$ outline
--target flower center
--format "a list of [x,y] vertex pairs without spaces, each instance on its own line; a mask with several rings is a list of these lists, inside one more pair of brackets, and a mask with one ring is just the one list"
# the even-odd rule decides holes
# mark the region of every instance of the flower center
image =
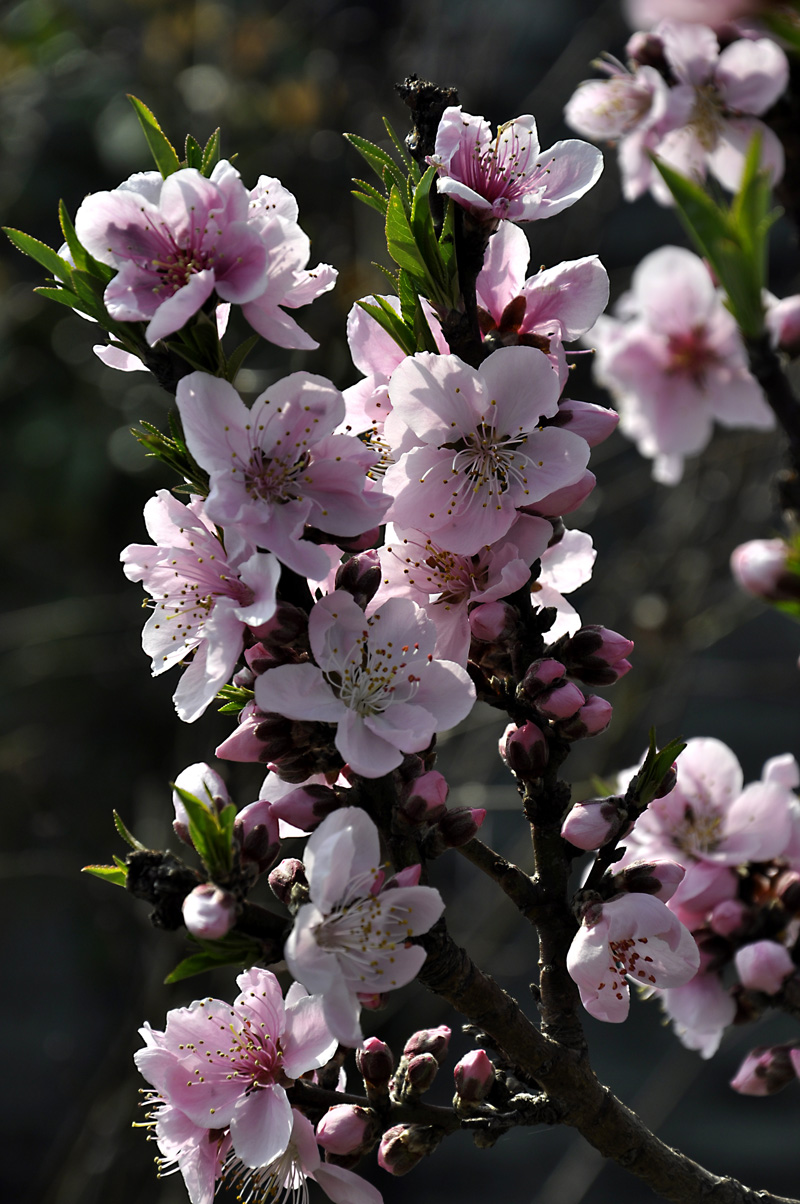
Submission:
[[470,488],[475,492],[488,488],[490,496],[503,494],[513,485],[524,487],[528,484],[525,472],[529,459],[519,452],[527,444],[527,434],[498,436],[495,428],[481,422],[475,430],[454,446],[456,451],[452,466],[455,475],[463,474],[468,480]]
[[365,631],[342,664],[324,673],[325,679],[343,703],[362,717],[381,713],[395,701],[408,702],[417,693],[420,677],[409,671],[409,654],[414,655],[419,645],[405,645],[397,650],[390,641],[383,647],[371,647],[369,641],[370,631]]
[[669,364],[668,372],[689,377],[698,385],[702,386],[707,370],[717,363],[718,358],[714,350],[708,345],[704,326],[700,325],[685,333],[668,335]]
[[723,118],[724,108],[721,96],[713,84],[709,83],[695,89],[695,98],[688,125],[692,129],[706,152],[712,151],[716,145],[720,133],[723,127]]
[[309,452],[303,452],[295,461],[288,458],[268,457],[259,446],[253,446],[251,450],[249,462],[244,468],[245,489],[250,496],[274,503],[285,502],[298,496],[294,487],[297,476],[306,469],[310,461]]
[[259,1167],[246,1167],[232,1150],[229,1154],[222,1171],[222,1180],[229,1189],[235,1190],[237,1200],[245,1204],[285,1204],[289,1201],[293,1204],[308,1204],[309,1192],[307,1181],[296,1146],[290,1141],[285,1151],[266,1165]]
[[682,850],[694,856],[701,856],[713,851],[719,843],[722,818],[711,810],[698,812],[688,803],[685,808],[683,821],[673,833],[674,843]]

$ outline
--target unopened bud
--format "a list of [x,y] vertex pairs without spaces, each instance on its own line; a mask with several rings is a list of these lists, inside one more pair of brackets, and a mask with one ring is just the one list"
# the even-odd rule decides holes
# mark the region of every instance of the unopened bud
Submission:
[[572,682],[565,682],[543,693],[535,699],[535,706],[539,713],[546,718],[554,720],[568,720],[577,716],[586,703],[585,697],[578,687]]
[[658,70],[666,65],[664,57],[664,44],[662,38],[655,33],[636,31],[629,39],[626,45],[626,54],[629,59],[641,66],[653,66]]
[[634,648],[633,641],[599,625],[589,625],[580,629],[568,641],[563,654],[570,674],[588,685],[601,686],[612,684],[631,669],[631,664],[626,658]]
[[587,468],[577,482],[554,491],[539,501],[529,506],[522,508],[525,513],[546,517],[553,517],[571,513],[580,507],[592,491],[596,483],[596,477]]
[[378,1154],[378,1163],[385,1171],[398,1176],[406,1174],[435,1149],[441,1139],[442,1131],[429,1126],[417,1125],[397,1125],[387,1130],[382,1137]]
[[590,695],[583,706],[573,716],[562,721],[558,725],[558,734],[569,740],[573,740],[590,737],[602,733],[610,725],[613,709],[611,705],[604,699],[596,695]]
[[786,353],[793,358],[800,353],[800,295],[792,295],[768,306],[765,318],[765,325],[770,334],[773,345]]
[[664,775],[653,796],[654,799],[659,799],[665,797],[673,791],[677,785],[678,769],[677,762],[673,762]]
[[433,823],[442,817],[446,810],[446,801],[449,791],[447,782],[443,775],[437,771],[433,770],[419,776],[412,784],[410,793],[400,804],[398,810],[406,822],[413,827]]
[[621,805],[623,800],[615,797],[599,800],[590,800],[575,804],[566,816],[561,829],[561,835],[578,849],[589,850],[598,849],[618,836],[626,822],[627,813]]
[[484,808],[457,807],[449,809],[438,822],[435,831],[441,845],[440,852],[450,848],[457,848],[464,845],[474,838],[485,820],[486,812]]
[[472,1104],[481,1102],[489,1093],[493,1085],[495,1075],[494,1066],[483,1049],[472,1050],[460,1060],[454,1071],[455,1086],[459,1104]]
[[405,868],[396,872],[389,880],[386,884],[385,889],[389,890],[394,888],[412,886],[418,886],[422,871],[422,864],[416,864]]
[[709,918],[709,925],[712,931],[720,936],[726,937],[738,932],[745,927],[750,913],[748,907],[737,899],[727,899],[715,904]]
[[525,780],[540,778],[548,762],[548,749],[546,737],[540,728],[535,723],[528,721],[520,727],[509,725],[500,741],[500,754],[512,772],[517,776]]
[[287,858],[278,863],[269,874],[268,879],[269,885],[276,898],[291,910],[295,910],[299,905],[308,900],[308,883],[303,863],[295,858]]
[[439,1063],[432,1053],[420,1053],[409,1059],[405,1069],[405,1078],[409,1088],[408,1094],[412,1096],[418,1096],[429,1090],[433,1083],[439,1068]]
[[469,626],[473,638],[483,642],[494,642],[510,636],[515,632],[519,624],[519,615],[515,608],[501,601],[495,601],[477,605],[469,612]]
[[736,970],[744,987],[771,995],[777,994],[781,989],[786,978],[795,971],[795,966],[787,949],[782,945],[770,940],[761,940],[745,946],[737,951],[735,955]]
[[365,609],[376,593],[381,583],[381,569],[379,555],[376,550],[368,550],[352,556],[338,569],[335,578],[335,589],[347,590],[361,608]]
[[214,940],[223,938],[234,925],[236,917],[236,900],[232,894],[210,883],[199,885],[187,895],[182,904],[184,922],[188,931],[199,939]]
[[356,1051],[356,1064],[364,1080],[368,1095],[372,1098],[371,1092],[387,1095],[389,1082],[394,1069],[394,1059],[390,1049],[384,1042],[375,1037],[368,1037]]
[[339,800],[335,791],[324,785],[310,784],[291,791],[272,803],[274,815],[304,832],[311,832],[330,814],[339,807]]
[[520,685],[518,693],[528,699],[533,700],[538,698],[550,687],[563,681],[566,671],[564,664],[554,658],[545,658],[534,661],[527,669]]
[[235,818],[234,833],[239,843],[242,858],[257,864],[259,873],[263,873],[273,865],[278,855],[280,846],[279,837],[278,818],[273,805],[265,799],[260,799],[241,810]]
[[795,1079],[800,1071],[800,1052],[794,1042],[771,1047],[761,1046],[755,1048],[746,1055],[736,1075],[730,1082],[731,1087],[742,1095],[765,1096],[777,1093]]
[[[260,652],[254,652],[250,657],[245,652],[245,658],[250,666],[257,675],[273,665],[296,659],[298,653],[309,651],[308,638],[308,616],[304,610],[285,601],[279,601],[271,619],[265,623],[251,629],[256,639],[261,642]],[[263,668],[257,667],[258,655],[265,655],[271,662]]]
[[446,1025],[441,1025],[434,1028],[419,1030],[412,1034],[405,1043],[403,1054],[405,1058],[412,1058],[423,1053],[430,1053],[439,1063],[446,1057],[451,1037],[451,1029]]
[[685,876],[685,868],[678,863],[668,859],[633,862],[613,876],[612,881],[616,890],[621,892],[650,894],[666,903],[675,892]]
[[741,588],[759,598],[771,602],[797,601],[800,597],[800,574],[791,568],[790,549],[782,539],[765,540],[757,539],[738,546],[731,555],[730,563],[733,576]]
[[580,436],[591,447],[595,447],[611,435],[619,423],[619,414],[614,410],[592,403],[570,399],[562,399],[559,403],[557,414],[551,424],[563,427]]
[[339,1155],[365,1154],[375,1144],[379,1130],[376,1117],[371,1110],[356,1105],[342,1104],[333,1107],[323,1116],[316,1129],[317,1142],[328,1153]]

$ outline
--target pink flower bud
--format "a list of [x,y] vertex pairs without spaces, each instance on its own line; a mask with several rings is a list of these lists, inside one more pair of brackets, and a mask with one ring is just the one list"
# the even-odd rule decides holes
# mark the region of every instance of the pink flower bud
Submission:
[[409,1059],[423,1053],[430,1053],[439,1063],[446,1057],[451,1036],[451,1029],[446,1025],[441,1025],[435,1028],[419,1030],[411,1035],[406,1042],[403,1051],[404,1056]]
[[[308,615],[302,609],[284,601],[278,601],[273,617],[269,621],[257,627],[250,628],[257,641],[263,641],[263,650],[268,656],[274,657],[282,663],[286,658],[286,650],[299,651],[307,648]],[[245,654],[245,660],[256,673],[263,670],[256,669],[252,659]]]
[[276,817],[306,832],[312,832],[330,813],[339,808],[339,800],[334,790],[324,785],[311,784],[299,787],[272,803],[273,811]]
[[236,817],[234,828],[234,834],[239,843],[242,858],[256,863],[260,873],[265,872],[276,860],[280,848],[279,840],[278,819],[272,804],[265,799],[260,799],[241,810]]
[[563,681],[566,671],[564,664],[552,658],[545,658],[533,662],[526,670],[520,688],[522,693],[528,698],[533,699],[542,694],[547,688]]
[[610,723],[613,709],[610,703],[596,695],[590,695],[584,704],[573,717],[558,723],[558,733],[567,739],[572,740],[590,737],[606,730]]
[[288,858],[283,860],[269,873],[268,880],[271,889],[278,900],[288,907],[295,907],[304,895],[307,899],[308,885],[304,864],[296,858]]
[[442,1136],[432,1126],[412,1125],[397,1125],[387,1130],[382,1137],[378,1154],[378,1164],[389,1173],[400,1176],[407,1173],[412,1169],[427,1155],[433,1152]]
[[237,728],[216,748],[215,754],[218,758],[240,762],[266,762],[270,760],[270,751],[258,734],[261,724],[266,717],[252,701],[246,704],[239,715]]
[[394,1059],[390,1049],[384,1042],[375,1037],[368,1037],[356,1051],[356,1063],[367,1088],[379,1089],[384,1088],[388,1090],[388,1086],[394,1067]]
[[399,812],[411,826],[433,823],[440,819],[446,809],[446,801],[449,791],[447,782],[443,775],[437,771],[433,770],[423,774],[412,783],[409,795],[399,804]]
[[777,1093],[795,1079],[800,1071],[800,1052],[794,1044],[785,1044],[772,1047],[760,1046],[753,1049],[745,1057],[735,1077],[730,1082],[731,1087],[742,1095],[765,1096]]
[[359,606],[365,609],[376,593],[381,583],[381,571],[379,555],[376,550],[369,550],[350,557],[337,571],[335,578],[335,589],[342,589],[351,594]]
[[396,872],[386,885],[386,890],[395,887],[418,886],[420,880],[422,869],[421,864],[417,864],[405,868]]
[[618,836],[625,821],[625,812],[620,809],[620,799],[615,798],[585,801],[574,805],[567,815],[562,825],[561,835],[576,847],[585,850],[597,849]]
[[768,307],[765,319],[765,324],[771,336],[773,345],[793,357],[800,353],[800,294],[781,299]]
[[770,940],[762,940],[743,947],[736,952],[735,957],[736,970],[744,987],[773,995],[780,991],[786,978],[795,971],[795,966],[787,949],[782,945]]
[[709,924],[713,932],[725,937],[729,936],[741,929],[749,915],[749,909],[740,901],[733,899],[725,899],[714,906],[709,919]]
[[456,1092],[461,1103],[478,1103],[487,1096],[494,1082],[494,1066],[483,1049],[477,1049],[464,1056],[455,1067],[454,1074]]
[[613,875],[612,881],[616,889],[623,892],[650,894],[666,903],[673,895],[684,878],[686,873],[685,868],[675,861],[664,859],[631,862],[626,868]]
[[634,647],[633,642],[615,632],[596,625],[590,625],[580,629],[568,642],[564,654],[570,674],[586,684],[600,686],[612,684],[631,669],[630,663],[626,658]]
[[210,883],[205,883],[197,886],[183,901],[182,908],[184,922],[188,931],[197,938],[211,940],[223,938],[234,925],[236,917],[236,900],[232,894]]
[[789,567],[790,548],[782,539],[767,540],[753,540],[738,546],[731,555],[730,563],[733,576],[741,588],[755,596],[770,602],[793,601],[800,599],[800,574],[793,572]]
[[564,427],[583,438],[590,447],[597,446],[612,434],[619,422],[619,414],[615,411],[593,403],[569,399],[563,399],[559,404],[556,425]]
[[635,32],[629,39],[626,45],[626,54],[629,59],[641,66],[653,66],[657,68],[664,62],[664,44],[662,38],[656,34],[649,32]]
[[534,723],[529,721],[520,727],[509,725],[500,743],[500,752],[503,759],[514,774],[525,780],[530,780],[541,776],[547,764],[549,755],[546,737],[540,728]]
[[375,1142],[377,1135],[376,1119],[371,1111],[361,1106],[345,1104],[334,1106],[321,1118],[316,1130],[317,1141],[327,1152],[337,1155],[364,1154]]
[[412,1094],[420,1095],[431,1088],[439,1068],[439,1063],[432,1053],[427,1052],[417,1054],[408,1060],[405,1070],[405,1077]]
[[506,603],[499,601],[495,601],[476,605],[469,613],[469,624],[472,636],[476,639],[483,642],[495,642],[513,633],[517,628],[519,619],[518,612]]
[[581,711],[586,701],[585,697],[578,687],[572,682],[566,682],[539,695],[535,702],[536,708],[544,717],[555,720],[561,720],[571,718]]

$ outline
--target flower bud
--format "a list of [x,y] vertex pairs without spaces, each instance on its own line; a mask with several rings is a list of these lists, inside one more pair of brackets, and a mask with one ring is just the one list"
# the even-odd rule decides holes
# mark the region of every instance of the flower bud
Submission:
[[757,539],[745,543],[734,549],[730,559],[731,570],[735,579],[741,588],[757,597],[770,602],[797,601],[800,597],[800,573],[794,572],[789,566],[790,549],[782,539],[765,540]]
[[278,855],[280,849],[278,819],[273,805],[265,799],[260,799],[241,810],[236,817],[234,825],[234,834],[239,843],[242,859],[254,862],[258,867],[259,873],[263,873],[273,865]]
[[423,774],[413,781],[409,795],[399,805],[398,812],[411,827],[434,823],[443,816],[446,810],[446,801],[449,791],[447,782],[443,775],[437,771],[433,770]]
[[544,658],[532,662],[526,670],[518,692],[528,699],[534,700],[541,696],[548,688],[563,681],[566,671],[564,664],[554,658]]
[[613,709],[610,703],[596,695],[590,695],[583,706],[570,718],[564,720],[558,724],[558,733],[566,739],[571,740],[586,738],[602,733],[610,724]]
[[392,1127],[383,1134],[378,1153],[378,1164],[385,1170],[394,1175],[404,1175],[412,1169],[427,1155],[433,1152],[441,1139],[441,1132],[430,1126],[401,1124]]
[[556,720],[566,720],[575,717],[582,709],[586,701],[585,697],[578,687],[572,682],[565,682],[539,695],[535,701],[536,709],[546,718]]
[[224,937],[234,925],[236,917],[236,900],[232,894],[210,883],[199,885],[187,895],[182,904],[184,922],[188,931],[199,939],[215,940]]
[[720,936],[727,937],[741,930],[749,916],[749,909],[741,901],[734,899],[725,899],[714,906],[709,918],[709,925],[713,932]]
[[422,864],[416,864],[397,871],[387,883],[385,889],[390,889],[399,887],[416,886],[419,884],[422,870]]
[[365,609],[376,593],[381,583],[381,569],[379,555],[376,550],[368,550],[352,556],[337,570],[335,578],[335,589],[347,590],[361,608]]
[[664,859],[648,861],[635,861],[611,877],[615,889],[621,892],[650,894],[666,903],[675,892],[685,876],[685,868],[675,861]]
[[355,1055],[357,1067],[364,1080],[368,1095],[372,1098],[371,1092],[377,1092],[384,1095],[388,1094],[388,1085],[394,1069],[394,1059],[390,1049],[384,1042],[375,1037],[368,1037],[356,1051]]
[[632,62],[641,66],[653,66],[658,70],[665,66],[664,51],[664,44],[662,38],[653,32],[639,32],[632,34],[626,45],[626,55]]
[[[272,665],[297,659],[299,653],[309,651],[308,638],[308,617],[305,611],[285,601],[278,601],[274,615],[269,621],[251,629],[257,641],[261,641],[262,655],[269,657]],[[245,658],[253,671],[257,674],[266,670],[256,667],[258,652],[249,658],[245,652]]]
[[495,642],[508,637],[516,631],[519,623],[519,615],[516,610],[505,602],[496,601],[475,605],[469,613],[469,624],[472,637],[483,642]]
[[529,721],[520,727],[509,725],[500,741],[500,754],[512,772],[517,776],[525,780],[535,779],[541,776],[547,764],[549,755],[546,737],[540,728],[534,723]]
[[409,1059],[405,1069],[405,1080],[410,1090],[408,1094],[418,1096],[429,1090],[433,1083],[439,1068],[439,1063],[432,1053],[420,1053]]
[[306,901],[308,897],[308,884],[304,864],[296,858],[287,858],[278,863],[268,876],[269,885],[276,898],[291,910],[295,910],[301,903]]
[[339,1155],[364,1154],[374,1145],[378,1135],[378,1125],[375,1117],[371,1110],[356,1105],[344,1104],[331,1107],[319,1122],[316,1131],[317,1142],[328,1153]]
[[770,334],[773,345],[794,358],[800,353],[800,295],[792,295],[768,306],[765,318],[765,325]]
[[770,940],[761,940],[745,946],[737,951],[735,955],[736,970],[744,987],[771,995],[777,994],[781,989],[786,978],[795,971],[795,966],[787,949],[782,945]]
[[631,669],[630,663],[626,658],[634,647],[633,642],[615,632],[598,625],[589,625],[582,628],[568,641],[563,654],[570,674],[586,684],[600,686],[612,684]]
[[653,796],[654,799],[659,799],[665,797],[673,791],[677,784],[677,777],[678,771],[677,762],[673,762],[664,775]]
[[580,802],[574,805],[567,815],[562,825],[561,835],[578,849],[589,850],[598,849],[618,836],[626,821],[626,810],[621,807],[622,799],[614,798]]
[[329,787],[317,784],[311,784],[294,789],[271,804],[276,817],[290,824],[304,832],[311,832],[330,814],[339,807],[339,800],[335,791]]
[[735,1090],[744,1095],[763,1096],[777,1093],[795,1079],[800,1069],[800,1053],[794,1043],[773,1046],[758,1046],[747,1054],[730,1085]]
[[435,831],[441,843],[440,853],[449,848],[457,848],[464,845],[474,838],[485,820],[486,812],[484,808],[457,807],[449,809],[437,823]]
[[419,1030],[412,1034],[406,1042],[403,1051],[403,1056],[409,1059],[424,1053],[429,1053],[440,1063],[446,1057],[451,1037],[451,1029],[446,1025],[441,1025],[434,1028]]
[[479,1103],[488,1095],[494,1083],[495,1071],[491,1061],[482,1049],[477,1049],[464,1056],[455,1067],[454,1076],[458,1103],[465,1104]]

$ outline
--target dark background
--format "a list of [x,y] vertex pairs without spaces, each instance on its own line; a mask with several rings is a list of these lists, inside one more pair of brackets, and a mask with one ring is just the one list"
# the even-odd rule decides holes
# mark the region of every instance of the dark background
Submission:
[[[124,851],[110,820],[115,806],[140,839],[159,848],[172,841],[169,781],[190,762],[207,758],[231,724],[211,711],[193,727],[180,724],[171,707],[175,673],[152,682],[140,644],[142,594],[119,571],[119,549],[145,538],[140,509],[155,489],[172,482],[143,456],[127,429],[141,417],[164,425],[168,400],[144,374],[124,375],[103,368],[90,352],[97,335],[89,324],[33,294],[40,270],[9,248],[0,252],[0,387],[5,395],[1,467],[5,612],[0,619],[2,682],[0,908],[4,931],[0,1115],[2,1200],[49,1204],[176,1204],[186,1198],[180,1177],[158,1183],[143,1133],[130,1132],[141,1084],[130,1062],[144,1018],[161,1028],[166,1010],[207,992],[232,998],[234,971],[164,989],[161,979],[184,953],[182,938],[153,932],[141,903],[77,871]],[[149,103],[177,144],[188,129],[203,141],[217,124],[249,187],[261,173],[278,176],[297,195],[314,256],[341,269],[337,290],[296,315],[322,344],[310,355],[267,348],[250,362],[244,383],[253,391],[300,367],[330,376],[342,388],[356,379],[344,338],[344,317],[355,298],[380,286],[381,222],[349,197],[349,177],[363,168],[340,134],[346,129],[383,142],[382,113],[403,131],[406,117],[391,85],[411,72],[459,87],[465,108],[497,122],[532,110],[545,147],[566,134],[560,111],[600,50],[622,53],[628,30],[613,0],[434,0],[185,2],[178,0],[25,0],[0,6],[0,206],[2,221],[59,246],[56,207],[62,196],[73,214],[83,197],[152,165],[125,92]],[[734,747],[750,781],[768,756],[798,749],[800,628],[738,595],[727,573],[727,555],[741,539],[771,534],[777,521],[768,483],[781,455],[779,438],[749,433],[720,435],[674,490],[652,484],[647,464],[617,435],[592,456],[599,487],[573,523],[591,531],[599,552],[594,582],[574,598],[586,622],[601,622],[636,639],[635,670],[614,690],[615,720],[608,734],[581,746],[569,766],[578,798],[589,795],[591,773],[607,774],[638,760],[652,723],[662,738],[713,734]],[[798,1085],[764,1102],[737,1097],[726,1084],[750,1045],[793,1034],[786,1020],[730,1036],[709,1064],[679,1046],[654,1004],[635,1004],[626,1026],[588,1024],[598,1074],[666,1137],[718,1173],[731,1173],[756,1186],[796,1195]],[[654,1199],[637,1181],[601,1163],[580,1138],[561,1129],[516,1132],[485,1154],[459,1133],[404,1183],[363,1164],[389,1200],[481,1200],[498,1191],[509,1204],[601,1204],[620,1195],[633,1204]],[[639,258],[663,242],[683,242],[675,216],[646,201],[623,207],[612,152],[599,186],[571,211],[530,227],[533,267],[599,251],[618,296]],[[458,939],[522,1001],[536,966],[535,939],[457,853],[435,866]],[[488,806],[487,840],[530,865],[515,792],[496,757],[497,718],[478,711],[442,745],[442,767],[453,783],[452,801]],[[396,994],[379,1030],[398,1051],[414,1027],[458,1020],[414,986]],[[780,295],[797,290],[798,253],[792,231],[780,225],[773,238],[773,290]],[[226,769],[239,806],[255,799],[261,774],[248,766]],[[448,1101],[453,1063],[469,1046],[460,1034],[431,1099]],[[594,398],[585,356],[570,393]]]

